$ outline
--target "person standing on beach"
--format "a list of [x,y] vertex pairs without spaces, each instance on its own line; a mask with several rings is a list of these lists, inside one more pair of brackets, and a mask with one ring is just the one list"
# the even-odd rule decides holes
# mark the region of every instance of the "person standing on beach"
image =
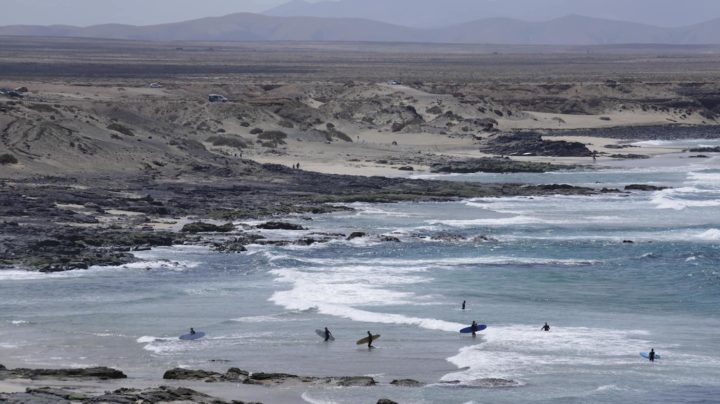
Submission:
[[367,332],[368,336],[368,348],[370,349],[375,348],[372,346],[373,340],[373,336],[371,332],[369,331]]
[[327,342],[329,341],[332,335],[328,328],[326,326],[324,330],[325,334],[325,338],[324,341]]
[[462,310],[465,310],[466,308],[466,301],[463,301],[462,306]]
[[544,326],[540,329],[543,331],[548,332],[550,331],[550,327],[547,322],[546,322]]

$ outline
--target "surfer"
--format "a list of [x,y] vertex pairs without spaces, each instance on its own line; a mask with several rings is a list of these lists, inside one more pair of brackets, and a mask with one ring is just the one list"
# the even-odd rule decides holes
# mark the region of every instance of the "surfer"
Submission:
[[324,340],[326,342],[328,342],[330,339],[332,335],[331,333],[327,327],[325,327],[324,330],[325,335]]
[[471,326],[472,334],[473,337],[476,337],[476,334],[479,329],[478,325],[476,321],[473,321]]
[[368,348],[370,349],[375,348],[372,346],[373,340],[373,336],[371,332],[369,331],[367,332],[368,336]]
[[462,310],[465,310],[466,308],[466,301],[464,300],[462,304]]
[[648,356],[648,358],[652,363],[653,361],[654,363],[656,354],[655,353],[654,348],[652,348],[649,353]]
[[195,332],[194,328],[191,327],[190,330],[190,335],[194,335],[196,334],[196,330]]
[[548,332],[550,331],[550,327],[547,322],[546,322],[542,328],[540,329],[543,331]]

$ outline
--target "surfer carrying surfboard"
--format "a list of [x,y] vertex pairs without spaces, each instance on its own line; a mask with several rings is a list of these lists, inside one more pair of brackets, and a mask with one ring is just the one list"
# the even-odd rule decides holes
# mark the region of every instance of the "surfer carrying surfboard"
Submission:
[[655,353],[654,348],[652,348],[648,355],[648,358],[652,363],[653,361],[654,363],[656,354]]
[[325,337],[324,341],[327,342],[329,341],[332,336],[332,335],[328,328],[326,326],[324,329]]
[[471,327],[472,329],[472,336],[475,337],[476,337],[476,334],[479,329],[477,322],[474,320],[472,323]]
[[372,346],[373,340],[373,336],[371,332],[369,331],[367,332],[368,336],[368,348],[370,349],[375,348]]

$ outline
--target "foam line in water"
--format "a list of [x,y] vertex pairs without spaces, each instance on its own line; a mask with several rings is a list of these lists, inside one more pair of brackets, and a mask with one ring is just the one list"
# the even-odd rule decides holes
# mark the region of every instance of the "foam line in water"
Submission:
[[526,377],[536,373],[550,373],[554,368],[566,370],[575,366],[581,368],[636,364],[639,348],[652,345],[647,339],[648,332],[640,330],[615,330],[596,328],[554,328],[548,333],[540,331],[538,327],[512,325],[491,327],[483,333],[483,341],[478,345],[463,347],[456,356],[451,357],[447,360],[462,370],[445,375],[441,380],[467,382],[487,378],[505,378],[514,379]]

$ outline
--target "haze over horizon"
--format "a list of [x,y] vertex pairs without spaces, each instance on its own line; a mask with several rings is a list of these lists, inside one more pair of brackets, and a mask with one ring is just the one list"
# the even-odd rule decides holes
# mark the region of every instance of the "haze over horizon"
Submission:
[[687,0],[681,3],[674,0],[635,0],[629,3],[623,0],[473,0],[334,0],[207,0],[201,3],[193,0],[67,0],[60,2],[53,0],[3,0],[3,12],[0,16],[0,25],[65,25],[86,26],[111,23],[138,25],[148,25],[183,21],[212,16],[219,16],[241,12],[263,13],[278,16],[308,16],[338,18],[354,17],[413,27],[437,27],[486,18],[503,17],[532,21],[543,21],[571,14],[667,27],[677,27],[699,23],[720,17],[720,2],[713,0]]

